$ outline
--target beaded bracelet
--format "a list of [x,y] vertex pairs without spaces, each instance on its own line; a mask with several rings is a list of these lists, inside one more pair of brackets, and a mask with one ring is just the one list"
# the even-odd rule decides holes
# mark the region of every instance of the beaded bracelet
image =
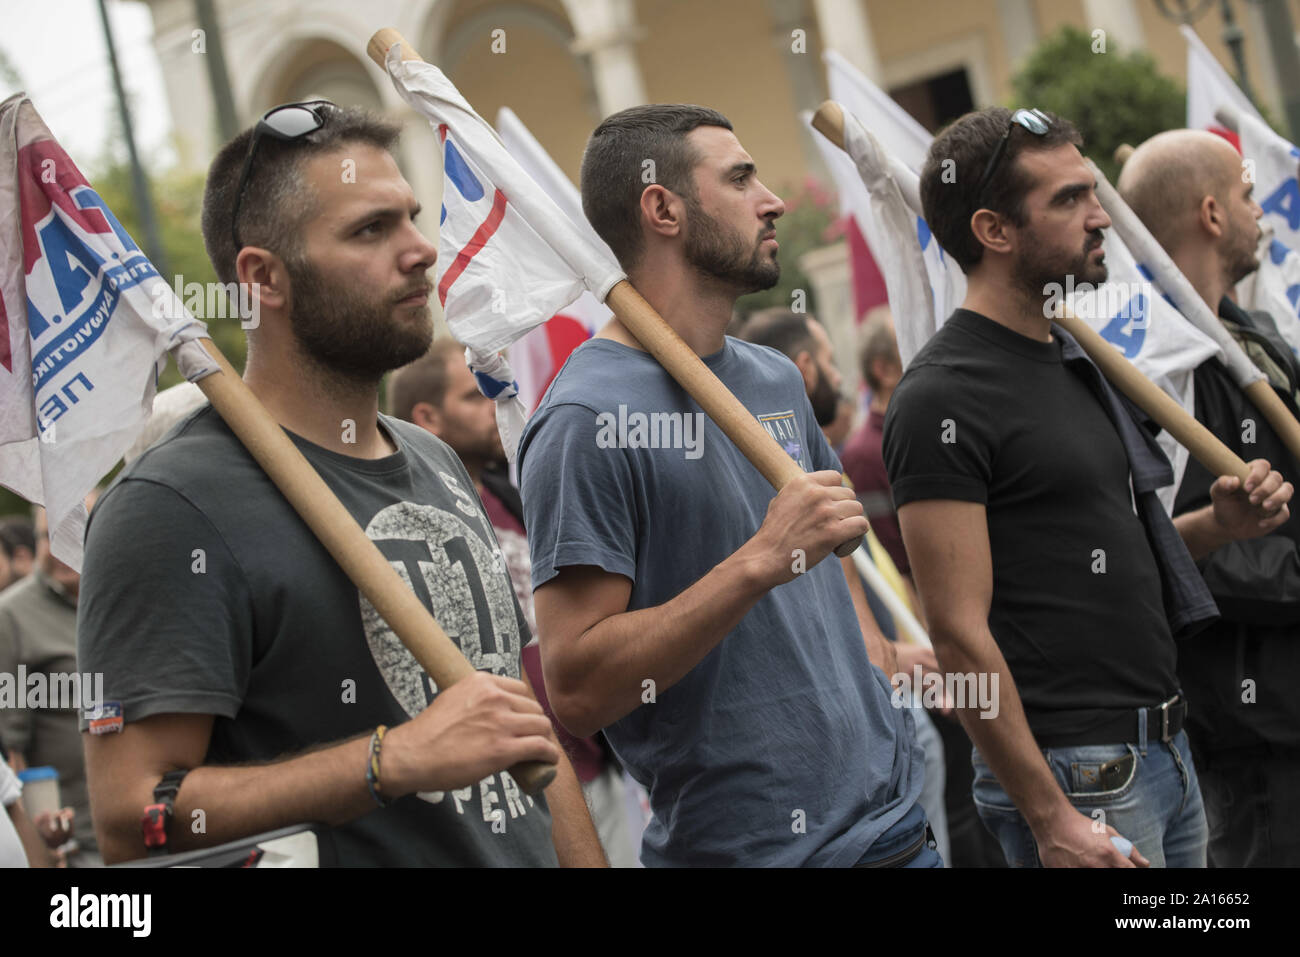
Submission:
[[380,770],[380,760],[382,749],[382,739],[388,727],[380,724],[371,736],[366,773],[366,780],[371,796],[379,807],[387,807],[392,802],[383,798],[380,793],[382,789],[379,776]]

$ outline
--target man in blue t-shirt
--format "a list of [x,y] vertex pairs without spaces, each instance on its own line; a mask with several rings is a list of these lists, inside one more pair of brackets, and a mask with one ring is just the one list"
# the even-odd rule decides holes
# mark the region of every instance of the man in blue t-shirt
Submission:
[[520,466],[544,670],[553,711],[573,733],[584,736],[602,727],[624,765],[649,791],[654,815],[643,840],[642,861],[648,865],[938,865],[917,800],[924,770],[909,712],[893,707],[886,675],[871,663],[839,563],[823,561],[837,545],[866,531],[861,507],[840,482],[840,465],[818,429],[798,368],[778,352],[724,337],[737,296],[774,285],[779,275],[774,223],[785,207],[764,185],[724,116],[699,106],[649,105],[623,111],[603,121],[589,140],[581,171],[584,211],[644,297],[807,472],[778,494],[617,319],[572,355],[553,383],[520,442]]

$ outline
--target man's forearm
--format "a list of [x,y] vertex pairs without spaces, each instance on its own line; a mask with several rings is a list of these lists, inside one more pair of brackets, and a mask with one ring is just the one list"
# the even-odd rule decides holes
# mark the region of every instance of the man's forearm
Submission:
[[[279,762],[244,766],[200,766],[189,771],[180,787],[167,837],[174,852],[208,847],[299,823],[317,822],[336,826],[361,816],[376,807],[364,779],[371,735],[367,735]],[[107,862],[137,858],[146,853],[139,823],[145,806],[154,802],[152,792],[165,770],[155,779],[137,778],[137,783],[120,779],[103,782],[109,788],[130,791],[105,804],[117,808],[110,821],[97,816],[98,834]]]
[[1175,527],[1193,559],[1198,561],[1231,540],[1230,536],[1215,521],[1212,504],[1183,514],[1173,518]]
[[958,716],[967,733],[1003,788],[1037,835],[1059,813],[1072,808],[1044,760],[1028,724],[1018,692],[1005,660],[991,634],[986,630],[981,634],[969,634],[954,638],[936,630],[931,633],[940,667],[947,673],[998,674],[998,696],[996,717],[987,720],[973,707],[957,709]]
[[547,665],[547,681],[553,707],[573,734],[587,736],[626,715],[676,684],[724,638],[772,586],[743,547],[670,601],[654,607],[608,616],[584,632],[564,653],[563,661]]
[[556,778],[544,793],[552,816],[552,838],[559,864],[563,867],[609,867],[577,776],[567,756],[562,756],[558,762]]

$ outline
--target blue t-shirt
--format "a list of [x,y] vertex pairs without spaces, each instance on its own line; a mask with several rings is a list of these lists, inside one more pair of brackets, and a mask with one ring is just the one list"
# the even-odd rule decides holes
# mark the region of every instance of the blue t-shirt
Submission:
[[[913,807],[921,789],[923,765],[909,711],[892,707],[889,683],[869,661],[840,563],[832,556],[764,596],[726,637],[679,682],[604,730],[622,763],[649,792],[654,816],[645,833],[641,859],[648,865],[852,865]],[[535,589],[569,565],[594,565],[632,580],[629,611],[659,605],[675,597],[744,544],[759,529],[774,493],[767,481],[648,353],[596,338],[573,352],[527,426],[520,445],[520,470]],[[797,367],[777,351],[728,338],[723,349],[703,360],[805,470],[839,470],[840,465],[817,426]]]

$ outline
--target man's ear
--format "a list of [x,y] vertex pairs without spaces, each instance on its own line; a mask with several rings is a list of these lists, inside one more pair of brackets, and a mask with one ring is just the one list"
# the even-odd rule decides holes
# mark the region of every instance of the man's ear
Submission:
[[991,251],[1003,254],[1011,252],[1013,245],[1014,227],[1009,227],[1003,217],[987,209],[980,209],[973,214],[970,221],[970,227],[976,238],[982,245]]
[[441,426],[442,416],[439,409],[431,403],[425,402],[418,402],[412,407],[411,414],[412,423],[436,435],[437,435]]
[[794,360],[802,375],[805,387],[805,392],[811,393],[817,382],[818,375],[815,360],[811,352],[806,349],[798,353]]
[[643,191],[640,198],[640,207],[643,220],[651,231],[663,236],[675,236],[680,233],[683,215],[684,204],[679,196],[657,183],[648,185]]
[[1223,210],[1213,195],[1206,194],[1202,199],[1197,211],[1197,220],[1203,230],[1216,239],[1222,236],[1224,219]]
[[239,251],[236,262],[236,271],[239,283],[250,285],[250,296],[257,295],[260,307],[284,311],[291,303],[291,286],[287,269],[279,256],[262,247],[246,246]]

